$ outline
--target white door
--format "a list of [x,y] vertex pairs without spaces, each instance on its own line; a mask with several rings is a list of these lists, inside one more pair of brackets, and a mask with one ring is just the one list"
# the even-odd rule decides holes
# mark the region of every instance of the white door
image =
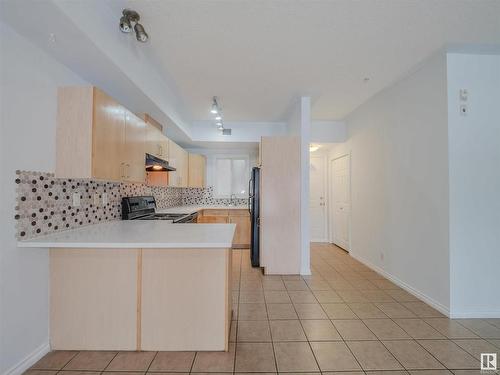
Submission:
[[312,242],[327,242],[326,229],[326,211],[325,188],[325,158],[321,157],[310,157],[310,197],[309,201],[310,213],[310,236]]
[[345,155],[345,156],[335,159],[331,163],[331,175],[330,173],[332,184],[332,235],[333,243],[346,250],[349,251],[350,247],[350,160],[349,155]]

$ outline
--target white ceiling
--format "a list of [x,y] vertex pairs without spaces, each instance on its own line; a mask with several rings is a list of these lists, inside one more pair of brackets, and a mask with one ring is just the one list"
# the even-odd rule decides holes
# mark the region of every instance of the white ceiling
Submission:
[[[500,39],[500,1],[494,0],[290,0],[156,0],[142,1],[112,0],[107,3],[118,11],[127,6],[140,11],[145,26],[150,35],[149,52],[160,70],[174,79],[178,90],[191,114],[193,120],[206,120],[210,118],[208,111],[212,95],[218,95],[224,108],[226,121],[279,121],[285,118],[292,100],[299,95],[312,95],[314,119],[341,119],[371,96],[400,78],[421,61],[448,43],[498,43]],[[365,77],[371,78],[368,82],[362,82]]]

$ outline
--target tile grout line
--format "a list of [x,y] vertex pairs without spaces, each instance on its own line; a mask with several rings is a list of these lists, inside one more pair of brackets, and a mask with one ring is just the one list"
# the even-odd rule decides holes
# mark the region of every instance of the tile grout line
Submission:
[[[267,322],[269,329],[271,341],[272,350],[273,350],[274,365],[276,372],[279,372],[278,366],[278,362],[276,357],[276,353],[274,343],[271,327],[269,314],[267,306],[267,302],[265,292],[263,287],[264,303],[264,305],[266,310]],[[280,280],[284,283],[284,282],[280,276]]]
[[239,277],[238,284],[238,294],[237,313],[235,327],[236,330],[235,335],[234,350],[233,373],[234,374],[236,370],[236,357],[238,346],[238,332],[239,328],[240,310],[241,287],[242,277],[243,252],[240,250],[238,250],[239,260],[239,264],[238,273]]

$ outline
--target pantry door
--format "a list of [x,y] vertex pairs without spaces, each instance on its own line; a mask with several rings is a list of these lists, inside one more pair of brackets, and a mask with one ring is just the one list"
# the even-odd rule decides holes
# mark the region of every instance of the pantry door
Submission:
[[332,237],[333,243],[347,251],[350,251],[350,156],[347,155],[334,159],[330,162],[332,197]]
[[325,188],[326,180],[326,170],[325,166],[326,162],[326,158],[322,156],[317,157],[310,157],[310,197],[309,201],[310,217],[310,237],[312,242],[327,242],[326,209]]

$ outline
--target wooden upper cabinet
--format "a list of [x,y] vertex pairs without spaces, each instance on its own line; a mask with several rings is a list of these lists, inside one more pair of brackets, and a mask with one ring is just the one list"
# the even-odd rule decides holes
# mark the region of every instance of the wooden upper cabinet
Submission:
[[180,187],[188,187],[188,152],[174,142],[169,139],[169,156],[168,160],[170,165],[177,169],[173,172],[169,172],[169,186]]
[[188,187],[188,178],[189,158],[189,153],[185,150],[181,148],[180,147],[181,153],[182,167],[180,175],[180,186],[183,187]]
[[178,148],[179,146],[174,142],[170,140],[169,140],[168,144],[169,156],[168,161],[171,167],[176,168],[176,171],[168,172],[169,176],[168,177],[168,186],[176,187],[179,185],[178,170],[179,166],[178,153]]
[[146,125],[146,152],[152,155],[164,160],[168,160],[168,138],[164,135],[162,130],[163,128],[161,124],[160,124],[150,116],[146,114],[140,117],[145,121]]
[[123,180],[131,182],[145,182],[145,151],[146,129],[146,125],[142,120],[132,113],[126,110],[125,115],[125,136],[123,161],[125,165],[124,172],[124,176]]
[[57,145],[56,150],[56,177],[77,178],[94,178],[115,181],[124,181],[145,182],[145,152],[146,130],[144,122],[102,91],[95,87],[62,87],[58,91]]
[[90,177],[101,179],[120,180],[124,177],[125,169],[124,161],[122,157],[125,151],[125,109],[110,97],[98,89],[94,89],[93,112],[92,143],[92,176]]
[[188,186],[191,187],[201,188],[206,186],[205,180],[206,168],[206,158],[202,155],[189,153],[188,160]]

